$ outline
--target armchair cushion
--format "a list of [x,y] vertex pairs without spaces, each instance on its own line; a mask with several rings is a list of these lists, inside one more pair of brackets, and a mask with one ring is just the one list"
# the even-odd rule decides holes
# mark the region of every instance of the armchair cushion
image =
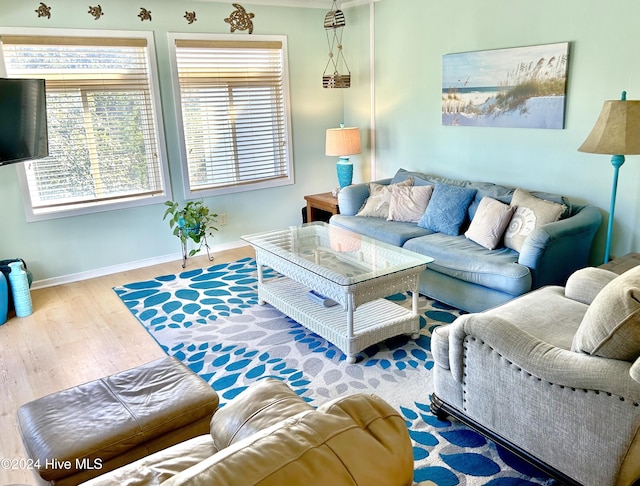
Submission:
[[640,266],[626,272],[609,283],[596,296],[586,312],[573,341],[572,350],[602,357],[633,362],[640,356]]
[[590,305],[599,292],[610,282],[619,276],[618,274],[602,268],[590,267],[586,267],[575,272],[568,278],[565,288],[565,296],[571,299],[585,304]]

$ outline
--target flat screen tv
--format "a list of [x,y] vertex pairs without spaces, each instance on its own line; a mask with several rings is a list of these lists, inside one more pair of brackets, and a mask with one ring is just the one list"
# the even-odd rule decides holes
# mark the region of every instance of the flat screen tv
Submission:
[[0,166],[48,156],[48,145],[46,111],[45,80],[39,79],[8,79],[0,78]]

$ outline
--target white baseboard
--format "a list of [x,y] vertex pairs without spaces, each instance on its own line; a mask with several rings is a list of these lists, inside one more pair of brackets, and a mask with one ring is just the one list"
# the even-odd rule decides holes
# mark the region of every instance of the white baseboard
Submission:
[[[71,274],[40,280],[34,280],[31,287],[32,290],[70,283],[130,270],[160,264],[176,261],[180,261],[183,258],[181,253],[170,254],[111,266],[94,269],[88,271]],[[245,241],[240,240],[211,246],[211,253],[233,249],[248,245]]]

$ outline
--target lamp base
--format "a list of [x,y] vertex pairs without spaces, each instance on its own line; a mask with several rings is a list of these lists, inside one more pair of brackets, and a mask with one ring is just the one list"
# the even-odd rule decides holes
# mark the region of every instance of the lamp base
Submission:
[[348,160],[350,159],[341,157],[337,164],[337,174],[339,185],[341,189],[352,184],[353,172],[353,163]]

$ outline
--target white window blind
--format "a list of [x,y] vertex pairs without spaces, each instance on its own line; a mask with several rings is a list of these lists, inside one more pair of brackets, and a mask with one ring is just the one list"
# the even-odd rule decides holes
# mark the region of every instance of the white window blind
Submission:
[[175,39],[175,66],[179,91],[179,101],[185,152],[188,185],[187,194],[209,191],[215,193],[254,189],[257,183],[261,188],[292,182],[292,169],[289,153],[289,118],[283,41],[255,41]]
[[7,77],[22,78],[44,78],[46,82],[47,117],[49,140],[49,157],[24,163],[33,214],[49,213],[164,194],[164,176],[159,147],[158,121],[150,76],[147,38],[42,36],[34,35],[0,35]]

